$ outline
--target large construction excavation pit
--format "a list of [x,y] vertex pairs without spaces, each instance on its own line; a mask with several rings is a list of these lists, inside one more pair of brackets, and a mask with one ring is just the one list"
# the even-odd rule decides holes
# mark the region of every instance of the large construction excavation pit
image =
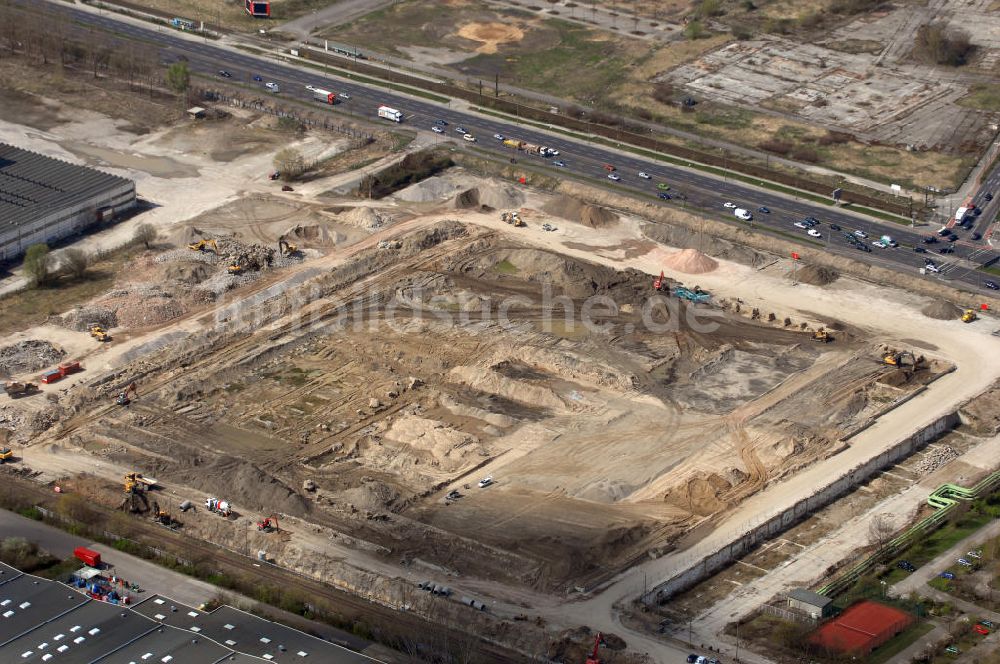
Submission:
[[[93,452],[119,468],[140,470],[167,487],[161,502],[202,499],[212,495],[230,501],[236,514],[228,520],[196,516],[185,519],[184,530],[238,549],[264,547],[280,564],[327,579],[343,563],[359,568],[421,567],[434,572],[550,591],[592,587],[647,556],[672,550],[688,535],[769,483],[842,448],[844,437],[948,368],[934,360],[893,366],[860,334],[837,324],[834,343],[816,343],[810,328],[752,319],[715,303],[692,304],[652,289],[653,277],[629,268],[622,271],[521,241],[485,224],[416,217],[395,227],[395,235],[343,245],[333,267],[309,268],[310,260],[279,269],[244,288],[258,290],[228,308],[191,310],[202,329],[172,335],[90,392],[75,395],[74,409],[43,442],[51,460],[73,456],[65,445]],[[78,473],[66,485],[110,506],[121,499],[114,477]],[[280,514],[286,537],[248,534],[243,520]],[[140,394],[126,409],[110,403],[105,392],[136,378]],[[274,285],[284,268],[301,270],[280,289]]]

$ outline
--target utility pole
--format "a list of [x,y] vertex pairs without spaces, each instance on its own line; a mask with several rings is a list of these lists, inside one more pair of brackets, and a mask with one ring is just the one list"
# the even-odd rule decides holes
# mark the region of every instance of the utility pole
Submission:
[[499,75],[497,72],[495,75],[495,97],[498,98],[499,96],[499,88],[498,83],[499,79]]

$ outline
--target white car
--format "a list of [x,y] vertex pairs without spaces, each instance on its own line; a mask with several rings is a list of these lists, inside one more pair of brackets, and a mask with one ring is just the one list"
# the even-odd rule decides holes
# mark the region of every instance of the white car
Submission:
[[444,130],[439,126],[435,125],[430,129],[435,133],[440,134],[444,134]]
[[808,229],[809,227],[808,225],[802,222],[794,222],[794,226],[801,229]]
[[351,95],[347,93],[339,93],[339,97],[345,100],[349,100],[351,99]]
[[653,178],[647,173],[641,170],[638,174],[639,177],[645,179],[649,180]]
[[614,173],[610,173],[607,177],[611,180],[616,182],[621,180],[621,178],[618,174]]
[[548,149],[548,154],[552,156],[559,156],[560,152],[559,150],[551,148]]
[[925,269],[927,272],[934,273],[940,273],[940,270],[936,264],[930,263],[925,265]]
[[497,133],[493,135],[493,138],[498,141],[503,141],[505,137],[501,134]]
[[975,559],[980,559],[981,557],[981,552],[977,551],[970,551],[968,552],[967,553],[967,557],[968,556]]
[[310,84],[311,85],[306,85],[305,88],[310,91],[315,91],[316,89],[316,87]]
[[822,234],[814,229],[810,228],[809,230],[808,228],[807,234],[813,237],[817,238],[821,238]]
[[872,246],[874,246],[878,248],[884,249],[888,247],[888,245],[880,240],[879,240],[871,242]]
[[489,486],[494,483],[494,479],[490,476],[486,476],[478,482],[479,488],[484,488]]
[[751,221],[753,218],[752,213],[745,209],[738,208],[734,211],[734,215],[738,218],[745,221]]
[[855,230],[853,234],[858,237],[864,239],[868,237],[868,234],[863,231],[859,230]]
[[278,92],[281,90],[280,89],[277,83],[271,82],[270,81],[265,83],[265,87],[273,92]]
[[471,134],[467,133],[463,135],[463,139],[466,141],[471,142],[476,142],[476,138]]
[[733,203],[728,201],[724,203],[724,207],[728,209],[735,209],[737,206]]

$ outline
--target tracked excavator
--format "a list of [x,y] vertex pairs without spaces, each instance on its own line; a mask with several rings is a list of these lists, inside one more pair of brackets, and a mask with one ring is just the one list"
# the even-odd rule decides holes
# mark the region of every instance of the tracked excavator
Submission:
[[145,512],[149,510],[149,505],[145,495],[147,486],[145,482],[141,480],[142,474],[133,472],[124,475],[124,491],[125,496],[119,506],[122,510],[134,513]]
[[584,664],[603,664],[599,657],[599,650],[600,646],[606,644],[602,633],[598,632],[596,635],[593,647]]
[[13,399],[34,394],[39,392],[37,385],[29,382],[7,381],[4,386],[7,395]]
[[266,517],[261,521],[257,523],[257,530],[265,532],[275,532],[280,531],[280,529],[277,516],[273,515]]
[[219,250],[217,242],[215,239],[207,239],[203,238],[196,242],[188,245],[188,248],[194,251],[202,251],[210,247],[216,254],[219,254]]
[[283,238],[279,238],[278,242],[278,246],[279,254],[283,256],[290,256],[295,254],[299,251],[297,245],[290,243]]
[[132,382],[127,386],[125,390],[119,393],[116,399],[117,406],[128,406],[131,402],[133,398],[138,398],[137,387],[136,383]]
[[887,365],[901,367],[908,366],[915,369],[921,367],[925,362],[924,356],[916,357],[911,351],[903,351],[897,352],[890,349],[883,355],[883,363]]

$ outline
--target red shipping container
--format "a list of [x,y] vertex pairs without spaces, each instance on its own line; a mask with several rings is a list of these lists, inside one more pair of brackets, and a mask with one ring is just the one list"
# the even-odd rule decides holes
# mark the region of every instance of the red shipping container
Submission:
[[74,556],[90,567],[99,568],[101,567],[101,558],[99,553],[81,546],[76,548],[74,551]]
[[82,367],[78,361],[68,362],[60,364],[58,368],[62,375],[65,376],[81,371]]
[[52,371],[44,374],[41,378],[41,382],[45,384],[50,384],[56,382],[60,380],[64,377],[63,373],[59,371]]

